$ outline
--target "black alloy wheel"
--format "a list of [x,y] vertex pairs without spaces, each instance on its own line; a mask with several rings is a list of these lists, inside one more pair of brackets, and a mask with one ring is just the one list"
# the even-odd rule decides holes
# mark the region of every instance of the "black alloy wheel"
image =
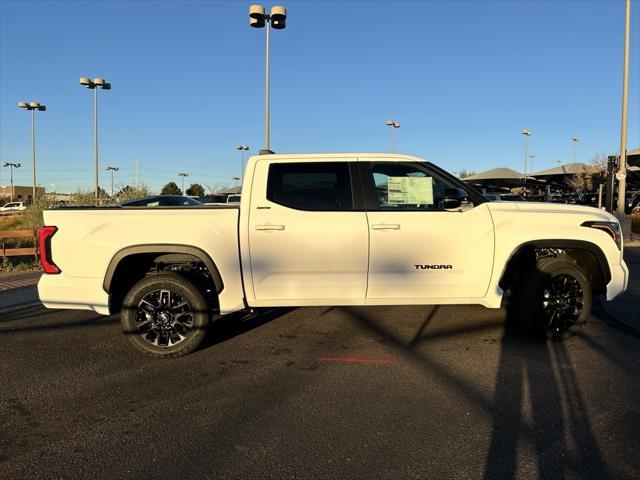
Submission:
[[136,327],[144,340],[153,346],[168,347],[179,344],[189,335],[194,325],[194,314],[193,309],[189,302],[177,292],[170,289],[159,289],[146,294],[139,303],[136,314]]
[[554,336],[558,335],[577,324],[583,310],[584,298],[584,293],[579,281],[574,277],[566,274],[562,274],[550,279],[542,294],[542,311],[547,330]]
[[138,350],[155,357],[176,357],[191,353],[200,345],[206,334],[206,330],[211,317],[211,308],[202,291],[190,280],[176,273],[160,273],[147,276],[133,286],[124,298],[121,316],[121,325],[128,339]]

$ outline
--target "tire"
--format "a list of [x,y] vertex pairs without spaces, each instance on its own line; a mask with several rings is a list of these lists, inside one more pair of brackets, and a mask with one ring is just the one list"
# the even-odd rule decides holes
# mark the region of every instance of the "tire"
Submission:
[[563,258],[550,257],[540,260],[536,263],[536,268],[523,275],[514,287],[514,309],[515,319],[529,333],[538,339],[548,339],[561,340],[567,338],[571,333],[572,329],[585,323],[590,314],[592,303],[592,292],[591,285],[584,271],[573,261]]
[[211,314],[207,301],[200,290],[191,282],[178,274],[162,273],[146,277],[135,284],[125,296],[121,316],[121,326],[129,341],[139,350],[148,355],[159,358],[178,357],[192,352],[197,349],[205,337]]

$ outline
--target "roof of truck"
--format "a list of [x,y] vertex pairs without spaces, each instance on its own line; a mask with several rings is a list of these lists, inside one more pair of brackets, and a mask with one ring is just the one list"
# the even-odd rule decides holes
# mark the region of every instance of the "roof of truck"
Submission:
[[335,153],[291,153],[256,155],[249,157],[252,159],[290,159],[311,160],[321,158],[373,158],[380,159],[380,158],[401,160],[418,161],[426,161],[425,159],[418,157],[404,154],[376,152],[339,152]]

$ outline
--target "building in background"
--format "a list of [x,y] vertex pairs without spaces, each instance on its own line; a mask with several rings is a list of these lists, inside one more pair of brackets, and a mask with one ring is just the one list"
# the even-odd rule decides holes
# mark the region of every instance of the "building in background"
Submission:
[[[32,199],[32,195],[33,191],[32,186],[24,186],[14,185],[12,193],[12,187],[7,185],[8,186],[0,186],[0,198],[4,198],[11,199],[14,201],[30,202]],[[45,191],[44,187],[36,187],[36,195],[39,197],[44,195]]]

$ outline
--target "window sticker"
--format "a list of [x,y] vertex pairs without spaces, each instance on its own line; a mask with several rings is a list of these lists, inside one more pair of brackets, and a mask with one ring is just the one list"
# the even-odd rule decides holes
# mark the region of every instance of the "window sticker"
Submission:
[[388,204],[394,204],[427,205],[433,205],[433,181],[432,177],[404,177],[388,177],[387,187],[388,193]]

